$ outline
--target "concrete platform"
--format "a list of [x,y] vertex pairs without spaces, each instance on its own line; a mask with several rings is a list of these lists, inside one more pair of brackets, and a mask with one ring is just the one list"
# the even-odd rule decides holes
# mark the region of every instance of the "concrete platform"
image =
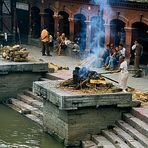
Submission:
[[116,120],[122,119],[122,113],[129,112],[132,106],[132,95],[129,93],[114,93],[94,94],[86,93],[79,91],[71,90],[64,88],[59,88],[59,83],[63,80],[50,80],[48,81],[33,82],[33,92],[39,96],[43,98],[43,113],[44,115],[43,120],[45,131],[46,131],[61,138],[64,142],[66,146],[80,146],[82,140],[86,139],[90,135],[96,134],[100,133],[102,129],[106,129],[109,125],[114,125]]
[[0,102],[3,101],[4,101],[10,97],[16,97],[17,93],[20,93],[26,89],[30,88],[32,86],[32,82],[35,81],[39,80],[42,76],[44,74],[48,72],[48,63],[42,62],[21,62],[13,62],[7,61],[1,58],[0,59]]

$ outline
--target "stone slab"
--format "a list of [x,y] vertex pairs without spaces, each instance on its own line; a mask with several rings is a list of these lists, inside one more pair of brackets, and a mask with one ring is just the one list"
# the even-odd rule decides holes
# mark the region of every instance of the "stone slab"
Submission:
[[77,109],[81,107],[83,107],[96,106],[94,107],[113,105],[121,107],[129,107],[131,106],[132,98],[132,94],[130,93],[121,93],[123,92],[117,93],[112,93],[96,94],[84,93],[80,91],[79,92],[77,91],[67,89],[58,87],[58,84],[62,81],[58,80],[52,81],[48,80],[50,81],[34,82],[33,85],[33,92],[37,94],[47,101],[49,101],[63,110],[70,110]]
[[120,128],[119,127],[115,127],[114,129],[113,127],[114,132],[127,143],[130,147],[135,148],[145,148],[145,147],[132,137],[127,133]]
[[10,73],[13,72],[29,72],[27,71],[32,72],[48,72],[48,63],[42,62],[3,62],[1,63],[0,64],[0,74]]

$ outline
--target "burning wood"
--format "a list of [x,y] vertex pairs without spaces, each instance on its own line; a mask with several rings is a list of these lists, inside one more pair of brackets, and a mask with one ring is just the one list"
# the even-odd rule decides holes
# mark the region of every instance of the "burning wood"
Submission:
[[84,67],[80,68],[81,67],[75,67],[75,70],[73,72],[73,78],[71,79],[69,79],[61,83],[60,86],[69,87],[71,87],[75,89],[81,89],[92,88],[90,89],[94,88],[99,90],[100,89],[104,89],[108,90],[108,89],[113,87],[112,83],[110,83],[106,82],[105,78],[103,78],[101,74],[100,74],[95,71],[91,71]]

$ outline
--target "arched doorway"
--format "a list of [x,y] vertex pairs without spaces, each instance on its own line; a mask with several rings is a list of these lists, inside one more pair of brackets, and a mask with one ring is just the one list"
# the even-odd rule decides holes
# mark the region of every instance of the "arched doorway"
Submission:
[[81,51],[85,50],[86,46],[86,24],[85,20],[86,22],[86,17],[82,14],[76,14],[74,17],[74,36],[75,42],[79,44]]
[[45,12],[44,23],[45,25],[48,29],[49,35],[50,33],[53,37],[54,33],[54,17],[53,19],[54,12],[50,9],[45,9],[44,12]]
[[142,64],[147,65],[148,63],[148,25],[145,24],[141,22],[136,22],[132,24],[133,31],[132,34],[132,42],[133,44],[135,40],[139,40],[139,41],[143,47],[143,52],[142,56],[140,60],[140,64]]
[[16,26],[17,24],[16,28],[17,26],[16,42],[22,43],[26,43],[28,42],[29,28],[29,12],[28,10],[18,9],[17,7],[16,12]]
[[93,16],[91,19],[91,48],[93,48],[104,47],[105,39],[105,33],[104,24],[104,20],[99,16]]
[[125,23],[122,21],[118,19],[115,19],[111,21],[110,24],[110,31],[111,29],[110,34],[110,43],[112,43],[116,46],[120,45],[118,44],[121,43],[124,45],[125,45],[125,38],[126,36],[124,28],[125,27]]
[[69,37],[69,22],[68,17],[69,19],[69,14],[64,11],[60,11],[59,14],[60,17],[59,22],[59,32],[61,33],[65,33],[66,36]]
[[40,9],[36,7],[32,7],[31,10],[31,34],[32,38],[39,38],[40,37],[41,25],[41,24]]

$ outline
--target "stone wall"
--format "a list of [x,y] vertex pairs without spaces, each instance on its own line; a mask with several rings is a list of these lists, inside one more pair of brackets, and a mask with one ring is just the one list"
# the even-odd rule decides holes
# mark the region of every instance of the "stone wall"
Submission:
[[4,101],[5,100],[10,98],[8,97],[14,97],[18,94],[16,93],[20,93],[24,90],[32,87],[32,83],[35,81],[39,80],[40,77],[42,77],[42,74],[47,72],[48,70],[48,63],[33,62],[35,63],[29,62],[18,63],[12,62],[7,62],[1,61],[0,68],[0,102]]
[[24,72],[20,72],[18,73],[11,73],[4,75],[0,75],[0,103],[3,100],[8,99],[10,97],[15,97],[17,94],[18,93],[22,92],[24,90],[32,87],[32,82],[37,80],[41,77],[41,73]]
[[128,112],[128,109],[122,108],[118,108],[114,106],[106,107],[98,107],[100,108],[91,107],[81,108],[77,110],[66,110],[68,111],[62,110],[58,110],[60,109],[48,101],[44,100],[44,126],[46,127],[46,131],[53,135],[54,134],[63,139],[65,143],[65,145],[72,146],[80,146],[80,141],[85,139],[89,139],[91,134],[96,134],[100,133],[102,129],[106,129],[109,125],[114,125],[115,121],[121,119],[122,113],[124,112]]
[[121,119],[123,112],[128,112],[132,105],[132,95],[129,93],[118,93],[94,94],[78,92],[77,91],[59,87],[60,80],[48,80],[50,81],[34,82],[33,85],[33,92],[37,94],[43,98],[43,113],[44,115],[43,120],[45,131],[49,132],[51,135],[55,135],[59,137],[59,138],[63,140],[66,146],[80,146],[80,141],[88,138],[89,140],[91,134],[97,134],[101,132],[101,130],[106,128],[111,125],[114,125],[115,121]]

